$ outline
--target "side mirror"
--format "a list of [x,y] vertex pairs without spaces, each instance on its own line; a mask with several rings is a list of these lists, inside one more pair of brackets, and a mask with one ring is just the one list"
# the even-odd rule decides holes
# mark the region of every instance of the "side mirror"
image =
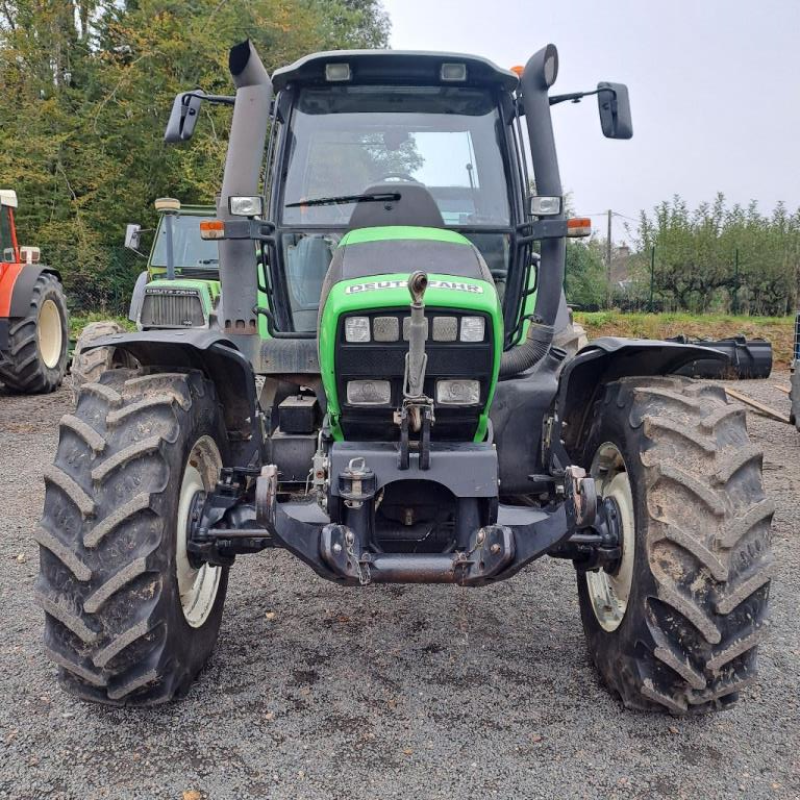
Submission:
[[164,140],[169,143],[174,143],[188,140],[192,137],[199,115],[203,94],[202,90],[191,91],[178,94],[175,99],[165,133]]
[[141,234],[141,226],[138,224],[128,224],[126,227],[125,239],[124,244],[125,248],[138,252]]
[[602,131],[605,137],[615,139],[632,139],[633,132],[628,90],[626,85],[618,83],[600,82],[597,87],[598,91],[598,105]]

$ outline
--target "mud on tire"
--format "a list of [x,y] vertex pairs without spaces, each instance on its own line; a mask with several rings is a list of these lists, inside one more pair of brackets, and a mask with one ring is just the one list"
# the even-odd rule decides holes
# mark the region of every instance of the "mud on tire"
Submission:
[[722,708],[734,703],[740,691],[755,681],[757,645],[764,633],[773,563],[770,548],[770,525],[775,505],[764,495],[761,478],[762,452],[749,442],[743,409],[728,405],[722,388],[679,378],[631,378],[608,385],[595,408],[580,462],[588,469],[602,444],[610,441],[621,451],[630,478],[636,522],[632,585],[625,613],[616,630],[609,631],[599,624],[585,575],[578,575],[581,616],[590,653],[604,681],[630,708],[668,711],[676,715]]
[[[177,575],[176,523],[183,478],[190,470],[187,460],[199,441],[213,441],[224,464],[228,448],[213,385],[199,374],[145,374],[123,369],[111,371],[82,388],[75,413],[62,418],[56,462],[45,472],[46,494],[43,519],[36,535],[41,550],[36,596],[45,613],[45,648],[59,669],[62,686],[69,692],[88,700],[114,704],[156,704],[185,692],[211,652],[218,635],[227,583],[227,570],[222,570],[202,624],[190,623],[182,606]],[[216,476],[202,476],[212,486]]]
[[76,344],[70,369],[73,393],[77,402],[77,396],[80,389],[85,384],[98,381],[101,375],[108,370],[120,367],[135,368],[136,364],[131,356],[124,351],[113,347],[100,347],[89,350],[84,350],[89,344],[103,337],[123,333],[124,329],[119,323],[112,321],[100,321],[87,324],[81,332]]
[[[8,352],[0,352],[0,379],[9,391],[21,393],[51,393],[61,385],[67,366],[69,343],[69,328],[67,307],[61,284],[55,275],[44,272],[38,276],[33,288],[27,317],[10,320]],[[49,319],[48,331],[43,331],[45,315]],[[45,341],[42,336],[47,336],[53,341]]]

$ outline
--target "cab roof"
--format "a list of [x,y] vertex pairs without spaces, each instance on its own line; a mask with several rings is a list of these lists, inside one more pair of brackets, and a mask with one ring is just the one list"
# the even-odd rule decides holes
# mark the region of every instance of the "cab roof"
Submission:
[[[273,86],[276,92],[282,90],[291,82],[329,85],[325,73],[326,64],[349,63],[351,76],[350,84],[389,82],[415,84],[485,86],[497,86],[510,92],[517,88],[519,80],[515,73],[500,68],[488,59],[466,54],[440,52],[385,50],[340,50],[311,54],[275,71],[272,77]],[[451,63],[464,63],[467,69],[467,80],[463,82],[442,82],[440,75],[441,65]]]

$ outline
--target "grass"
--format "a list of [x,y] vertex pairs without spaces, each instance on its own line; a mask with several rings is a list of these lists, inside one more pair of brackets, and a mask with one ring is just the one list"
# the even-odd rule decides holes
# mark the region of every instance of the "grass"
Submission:
[[687,313],[665,313],[657,314],[635,313],[623,313],[616,311],[575,312],[575,320],[585,327],[589,339],[605,336],[658,339],[684,334],[693,338],[721,339],[741,334],[749,339],[760,338],[771,341],[773,349],[774,368],[787,369],[792,359],[794,328],[794,319],[790,317],[755,317],[715,314],[695,315]]
[[70,339],[76,340],[85,326],[93,322],[108,321],[118,322],[125,330],[136,331],[136,326],[125,317],[119,316],[114,316],[97,312],[93,312],[88,314],[70,314]]

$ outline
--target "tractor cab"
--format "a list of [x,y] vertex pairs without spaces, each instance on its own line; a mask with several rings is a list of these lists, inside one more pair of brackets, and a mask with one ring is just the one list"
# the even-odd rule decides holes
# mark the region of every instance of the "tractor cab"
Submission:
[[513,228],[522,221],[523,173],[513,113],[518,77],[483,59],[468,56],[393,52],[345,52],[314,54],[274,73],[276,119],[270,153],[280,166],[269,194],[269,218],[276,221],[277,252],[286,284],[286,308],[280,308],[281,322],[297,331],[315,330],[323,280],[336,248],[346,232],[366,228],[397,226],[441,229],[457,232],[474,244],[502,291],[510,265]]

